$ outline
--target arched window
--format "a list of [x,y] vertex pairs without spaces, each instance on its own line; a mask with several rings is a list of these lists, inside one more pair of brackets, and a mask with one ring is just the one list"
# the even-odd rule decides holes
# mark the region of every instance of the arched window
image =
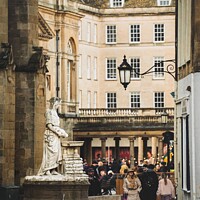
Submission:
[[73,53],[72,43],[70,39],[68,42],[67,49],[67,53],[72,55]]

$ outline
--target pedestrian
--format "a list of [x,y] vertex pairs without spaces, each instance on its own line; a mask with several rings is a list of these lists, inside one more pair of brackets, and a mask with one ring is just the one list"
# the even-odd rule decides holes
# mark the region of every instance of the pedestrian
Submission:
[[124,178],[123,187],[124,193],[124,197],[128,199],[126,200],[140,200],[139,192],[140,192],[142,188],[141,187],[141,183],[139,179],[136,175],[134,171],[134,169],[129,169],[127,175],[127,176],[128,177]]
[[141,189],[140,196],[141,200],[156,200],[156,194],[158,187],[158,177],[154,170],[154,165],[150,164],[151,165],[144,165],[143,168],[143,172],[140,177],[141,182],[142,186],[142,191]]
[[100,183],[97,177],[96,177],[94,172],[95,172],[93,168],[89,168],[87,173],[88,175],[88,179],[90,184],[89,187],[88,192],[88,196],[97,196],[101,195],[101,190]]
[[120,174],[123,175],[124,174],[124,170],[128,169],[128,167],[126,163],[126,160],[124,159],[122,159],[121,163]]
[[161,200],[171,200],[175,198],[175,190],[173,185],[170,179],[169,180],[166,173],[162,173],[162,178],[159,182],[158,190],[157,191],[157,195],[160,199]]
[[109,189],[108,182],[107,182],[110,177],[108,176],[106,171],[103,167],[100,172],[99,183],[100,181],[101,193],[103,195],[108,195],[109,193]]

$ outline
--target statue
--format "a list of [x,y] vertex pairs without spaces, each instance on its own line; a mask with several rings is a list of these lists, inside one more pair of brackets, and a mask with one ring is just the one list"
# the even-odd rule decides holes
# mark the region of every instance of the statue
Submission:
[[43,157],[41,166],[39,170],[38,175],[57,175],[59,174],[56,170],[62,160],[61,144],[61,140],[62,136],[64,138],[68,137],[68,135],[65,131],[65,130],[59,127],[60,123],[59,117],[57,113],[57,110],[60,105],[61,101],[61,99],[57,97],[53,97],[48,101],[50,101],[50,105],[49,110],[48,108],[45,115],[46,117],[46,129],[44,133],[43,153]]

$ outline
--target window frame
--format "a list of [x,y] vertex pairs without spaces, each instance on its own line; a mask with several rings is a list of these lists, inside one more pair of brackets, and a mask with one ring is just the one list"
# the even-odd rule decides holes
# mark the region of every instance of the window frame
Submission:
[[[140,57],[130,57],[129,60],[130,65],[135,69],[137,73],[140,73],[141,71],[141,61]],[[134,69],[131,73],[131,80],[140,80],[141,78],[141,76],[135,73]],[[137,62],[133,62],[137,60],[138,60],[139,60],[138,64]]]
[[[106,33],[106,44],[116,44],[117,38],[116,40],[117,34],[117,26],[115,25],[106,25],[106,31],[105,29]],[[111,28],[112,26],[112,30],[107,30],[110,28]],[[112,32],[110,33],[108,33],[108,31]],[[114,32],[113,30],[114,27]]]
[[165,68],[165,63],[162,61],[164,61],[164,57],[162,56],[155,56],[153,59],[153,67],[154,65],[153,71],[154,69],[153,75],[153,79],[158,79],[156,80],[164,79],[165,77],[165,72],[164,74]]
[[[117,108],[117,93],[115,92],[106,92],[106,108],[109,109]],[[112,95],[110,97],[107,95]],[[109,101],[110,98],[110,102]],[[110,104],[110,107],[109,105]]]
[[[117,80],[117,62],[116,58],[106,58],[106,80]],[[113,63],[109,63],[111,64],[107,63],[110,61],[111,62],[115,62]],[[109,69],[110,64],[111,66]]]
[[80,80],[82,77],[82,54],[80,54],[79,57],[79,65],[78,65],[79,67],[79,71],[78,72]]
[[[154,35],[153,33],[154,38],[153,39],[154,43],[164,43],[165,41],[165,24],[163,23],[156,23],[153,25],[153,29]],[[164,27],[157,27],[155,26],[160,26],[161,25]],[[160,38],[162,37],[163,39]]]
[[93,37],[95,45],[97,42],[97,35],[98,31],[97,28],[97,24],[94,24],[94,37]]
[[[171,0],[157,0],[157,5],[160,6],[170,6],[172,2]],[[166,2],[167,4],[164,3]],[[163,2],[164,4],[162,4]]]
[[90,80],[91,80],[91,56],[87,56],[87,79]]
[[87,22],[87,42],[91,42],[91,22]]
[[94,80],[97,80],[97,57],[94,57],[93,64],[93,72]]
[[[165,93],[162,91],[157,91],[153,93],[154,95],[154,108],[157,109],[163,109],[165,106]],[[161,98],[160,95],[158,98],[157,96],[156,98],[156,94],[159,95],[157,94],[162,94]],[[158,101],[158,99],[163,99],[163,101]],[[162,104],[162,106],[156,106],[159,105]]]
[[[130,101],[129,106],[131,108],[140,108],[141,106],[141,93],[138,91],[133,91],[135,92],[130,92],[129,97],[129,103]],[[138,100],[140,101],[137,101]]]
[[[141,25],[139,24],[130,24],[129,27],[129,42],[133,44],[137,44],[141,42]],[[135,33],[135,29],[136,31],[139,30],[139,33]],[[136,27],[133,26],[140,26],[136,28]],[[138,38],[139,38],[137,42],[136,39]],[[138,35],[140,36],[135,36]]]
[[[110,7],[113,8],[119,8],[124,6],[124,2],[126,1],[122,0],[110,0]],[[117,5],[118,4],[120,5]]]

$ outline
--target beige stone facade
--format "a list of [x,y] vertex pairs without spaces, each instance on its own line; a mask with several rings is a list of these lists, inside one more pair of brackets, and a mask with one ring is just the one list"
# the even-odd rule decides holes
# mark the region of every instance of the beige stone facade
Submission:
[[[1,0],[0,9],[4,11],[0,15],[3,20],[0,25],[4,29],[0,29],[0,42],[12,44],[13,52],[8,55],[13,56],[13,61],[7,64],[5,68],[1,68],[0,74],[2,83],[0,88],[1,100],[1,110],[0,121],[1,129],[0,180],[0,185],[22,185],[24,176],[36,173],[40,165],[42,157],[42,144],[44,128],[44,113],[48,103],[48,99],[53,96],[58,96],[62,98],[63,102],[60,112],[62,119],[62,125],[69,134],[69,140],[85,140],[85,145],[81,150],[81,155],[90,163],[95,154],[94,149],[99,146],[106,155],[106,148],[111,147],[114,155],[119,157],[119,148],[130,147],[131,151],[138,146],[139,159],[144,157],[142,137],[146,136],[150,138],[148,146],[155,144],[151,151],[158,153],[155,147],[159,147],[159,140],[165,130],[173,130],[173,113],[174,101],[170,93],[174,91],[174,79],[166,73],[161,79],[154,79],[152,74],[133,80],[125,91],[120,83],[117,68],[121,63],[125,54],[129,62],[131,58],[140,58],[140,73],[145,71],[154,65],[154,57],[161,57],[165,59],[175,59],[175,40],[174,35],[175,24],[174,5],[159,7],[150,1],[138,1],[137,5],[130,1],[126,1],[124,8],[110,8],[109,1],[60,1],[49,0],[24,2],[24,8],[23,13],[26,18],[21,18],[22,4],[12,4],[8,6],[6,1]],[[154,23],[164,24],[165,41],[154,43]],[[164,92],[164,105],[161,112],[155,112],[154,92]],[[140,42],[130,43],[130,25],[140,25]],[[116,27],[116,42],[108,44],[106,42],[106,26]],[[140,92],[140,107],[131,109],[130,95],[135,92]],[[107,93],[116,93],[114,112],[109,111]],[[164,127],[161,121],[161,115],[164,110],[168,112],[169,123]],[[108,77],[108,60],[115,63],[115,69],[111,64],[111,73]],[[134,159],[135,153],[131,152],[130,154]],[[12,20],[8,24],[8,15]],[[133,135],[137,140],[129,139]],[[90,153],[86,153],[89,147]],[[8,168],[7,162],[11,163]]]

